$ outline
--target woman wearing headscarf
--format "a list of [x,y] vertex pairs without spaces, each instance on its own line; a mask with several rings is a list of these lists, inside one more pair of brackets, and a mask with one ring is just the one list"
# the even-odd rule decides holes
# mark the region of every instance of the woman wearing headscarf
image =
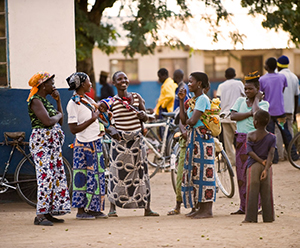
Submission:
[[116,206],[123,208],[144,208],[144,216],[159,216],[159,214],[150,210],[150,183],[148,171],[148,164],[146,152],[146,145],[142,137],[142,122],[147,121],[148,117],[146,111],[143,98],[139,94],[127,91],[129,80],[126,74],[122,71],[118,71],[112,76],[113,83],[117,90],[117,95],[111,98],[100,100],[100,110],[104,112],[108,109],[112,112],[114,120],[114,125],[117,131],[113,136],[110,151],[110,165],[108,189],[107,190],[108,198],[111,203],[110,211],[108,217],[117,217]]
[[76,216],[76,219],[84,219],[107,218],[106,214],[100,212],[104,210],[105,187],[105,170],[102,149],[101,139],[99,136],[99,123],[98,119],[99,111],[97,110],[95,101],[85,94],[90,91],[92,85],[88,76],[88,75],[82,72],[75,72],[66,79],[69,86],[69,90],[74,90],[74,93],[67,105],[68,119],[69,127],[72,133],[76,135],[74,143],[73,158],[73,184],[72,207],[79,209]]
[[[37,215],[34,220],[35,225],[51,226],[55,223],[61,223],[65,220],[53,217],[53,215],[60,215],[70,213],[70,198],[63,164],[62,151],[62,145],[64,141],[64,134],[61,129],[61,125],[63,120],[63,114],[60,96],[54,85],[54,79],[55,75],[43,71],[33,75],[29,81],[29,86],[32,86],[28,99],[28,110],[31,122],[32,130],[29,142],[29,147],[36,167],[37,187]],[[54,107],[46,98],[47,95],[51,95],[56,100],[57,106],[57,111]]]

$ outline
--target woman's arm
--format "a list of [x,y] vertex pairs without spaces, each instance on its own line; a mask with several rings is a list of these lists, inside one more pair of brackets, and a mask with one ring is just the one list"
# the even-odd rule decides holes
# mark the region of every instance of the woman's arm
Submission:
[[75,134],[84,130],[90,125],[98,118],[99,112],[98,110],[90,112],[92,113],[92,117],[88,120],[78,125],[77,123],[69,123],[69,127],[72,134]]
[[137,117],[144,122],[148,121],[149,118],[146,112],[145,103],[144,99],[138,94],[137,94],[139,101],[139,112],[137,113]]
[[51,96],[55,99],[57,104],[57,108],[58,112],[60,112],[62,115],[61,119],[59,120],[59,124],[62,125],[63,123],[63,110],[62,108],[60,95],[57,89],[56,89],[52,92]]
[[47,111],[42,102],[38,99],[34,98],[31,103],[30,106],[31,109],[35,114],[40,121],[47,127],[52,126],[57,123],[61,120],[63,116],[62,112],[58,111],[58,113],[54,116],[50,117]]
[[241,121],[250,117],[253,115],[252,111],[247,112],[243,113],[241,113],[233,110],[232,109],[231,114],[230,116],[231,120],[237,121]]
[[203,113],[204,112],[194,109],[192,116],[186,121],[186,125],[187,124],[193,127],[198,122],[200,118]]
[[186,92],[185,88],[181,88],[178,93],[180,111],[179,115],[182,125],[186,125],[187,116],[184,104],[184,100],[186,96]]

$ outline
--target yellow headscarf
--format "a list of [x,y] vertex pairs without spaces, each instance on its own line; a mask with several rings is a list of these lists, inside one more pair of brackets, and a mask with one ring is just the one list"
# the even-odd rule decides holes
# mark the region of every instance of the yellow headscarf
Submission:
[[27,102],[29,102],[30,98],[38,92],[38,86],[40,85],[49,79],[54,77],[56,75],[52,74],[52,75],[49,73],[45,71],[41,71],[33,75],[30,79],[28,83],[32,88],[30,91],[30,93],[27,99]]

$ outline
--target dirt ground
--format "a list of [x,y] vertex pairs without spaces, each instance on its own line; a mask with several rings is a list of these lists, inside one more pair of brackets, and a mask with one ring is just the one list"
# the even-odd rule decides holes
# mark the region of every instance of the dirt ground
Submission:
[[[136,247],[255,247],[300,247],[300,186],[300,171],[293,167],[286,161],[272,166],[274,166],[273,176],[276,220],[272,223],[263,223],[260,215],[259,222],[254,224],[242,224],[244,215],[233,216],[229,213],[238,209],[239,199],[237,189],[232,199],[224,197],[220,191],[213,207],[214,218],[195,220],[184,216],[189,210],[182,208],[181,214],[176,216],[167,216],[167,211],[174,207],[175,197],[171,184],[170,172],[159,173],[151,180],[152,194],[152,209],[160,213],[160,217],[143,217],[143,210],[132,210],[118,209],[119,217],[100,220],[75,220],[76,212],[74,208],[72,213],[64,216],[65,223],[47,227],[33,225],[35,210],[24,202],[0,202],[0,247]],[[109,204],[106,200],[106,214],[109,208]]]

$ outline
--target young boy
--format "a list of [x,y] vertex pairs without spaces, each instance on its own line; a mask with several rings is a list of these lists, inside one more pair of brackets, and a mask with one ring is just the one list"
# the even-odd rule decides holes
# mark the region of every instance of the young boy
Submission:
[[266,127],[269,123],[270,117],[269,113],[261,109],[254,113],[253,123],[256,130],[248,134],[247,141],[247,152],[249,156],[247,163],[247,179],[246,216],[243,223],[250,223],[257,222],[258,204],[258,199],[259,193],[261,197],[263,220],[265,222],[273,222],[274,220],[273,193],[272,195],[272,169],[271,167],[276,144],[276,139],[275,135],[266,131]]

